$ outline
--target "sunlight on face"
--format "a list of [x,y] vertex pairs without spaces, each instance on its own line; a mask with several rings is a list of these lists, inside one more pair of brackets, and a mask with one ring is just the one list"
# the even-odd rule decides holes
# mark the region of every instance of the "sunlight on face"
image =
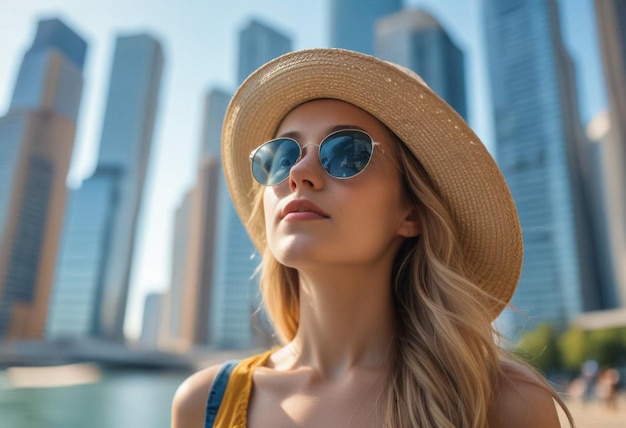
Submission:
[[[325,99],[308,102],[292,110],[285,118],[278,129],[276,137],[288,135],[305,148],[302,158],[291,168],[288,179],[276,186],[266,187],[264,191],[264,206],[268,244],[276,259],[286,265],[300,269],[314,266],[349,265],[367,265],[383,258],[392,258],[403,239],[411,233],[406,226],[406,218],[410,211],[403,203],[400,171],[378,150],[374,150],[370,163],[359,175],[346,179],[333,178],[325,172],[318,156],[317,145],[329,134],[339,128],[356,128],[367,132],[389,153],[395,153],[392,149],[394,143],[387,128],[370,114],[348,103],[336,100]],[[349,163],[350,153],[341,153],[341,147],[337,147],[337,152]]]

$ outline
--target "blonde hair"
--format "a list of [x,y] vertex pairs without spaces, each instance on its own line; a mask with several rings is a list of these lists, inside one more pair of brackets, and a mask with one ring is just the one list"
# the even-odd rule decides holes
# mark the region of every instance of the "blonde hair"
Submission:
[[[492,326],[491,313],[484,308],[493,300],[468,278],[461,248],[456,240],[457,233],[448,208],[438,194],[420,163],[402,142],[389,131],[396,141],[395,149],[401,164],[404,192],[407,203],[415,208],[422,230],[420,237],[407,239],[400,248],[394,262],[392,287],[397,329],[389,379],[380,405],[385,427],[401,428],[418,426],[443,428],[470,427],[481,428],[487,426],[487,417],[502,371],[500,362],[503,357],[495,341],[497,334]],[[266,246],[261,267],[260,286],[266,311],[281,342],[285,343],[293,340],[299,325],[299,287],[297,271],[278,262]],[[252,220],[262,214],[262,192],[256,191]],[[538,379],[538,384],[547,389],[564,408],[562,401],[548,385]]]

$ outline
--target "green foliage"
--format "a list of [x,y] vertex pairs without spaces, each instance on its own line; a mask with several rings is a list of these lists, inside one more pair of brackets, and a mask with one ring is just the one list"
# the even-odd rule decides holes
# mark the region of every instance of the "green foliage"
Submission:
[[543,324],[532,330],[525,332],[522,336],[516,347],[515,352],[520,355],[532,365],[542,372],[548,372],[558,368],[560,362],[558,349],[556,345],[557,341],[557,337],[553,328],[549,325]]
[[561,359],[562,367],[568,371],[579,372],[583,364],[590,356],[590,351],[588,335],[584,330],[576,326],[572,326],[561,335],[558,340],[558,347]]
[[525,332],[516,346],[515,352],[520,355],[539,370],[545,372],[562,369],[572,372],[579,372],[585,361],[592,359],[598,362],[600,368],[616,367],[626,365],[626,327],[603,329],[588,331],[576,326],[571,327],[559,335],[555,331],[551,326],[544,324],[532,330]]
[[589,332],[590,352],[590,357],[598,361],[599,365],[604,368],[617,366],[626,363],[626,328],[613,328],[611,329],[602,329]]

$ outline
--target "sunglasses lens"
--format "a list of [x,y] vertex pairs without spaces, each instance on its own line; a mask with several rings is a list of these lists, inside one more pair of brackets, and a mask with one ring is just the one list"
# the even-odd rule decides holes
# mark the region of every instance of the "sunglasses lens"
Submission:
[[344,131],[339,131],[330,135],[321,143],[320,150],[320,160],[323,167],[329,175],[338,178],[347,178],[352,177],[360,173],[368,164],[372,155],[373,146],[371,137],[366,133],[356,130],[348,130]]
[[294,140],[282,138],[270,141],[258,148],[254,153],[252,157],[252,172],[254,177],[260,184],[268,186],[276,185],[286,179],[289,174],[291,168],[297,161],[300,155],[300,147]]

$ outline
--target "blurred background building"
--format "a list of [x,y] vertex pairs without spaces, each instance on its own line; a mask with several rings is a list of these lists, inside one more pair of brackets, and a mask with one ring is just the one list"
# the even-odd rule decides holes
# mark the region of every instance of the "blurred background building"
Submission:
[[47,335],[51,337],[94,336],[117,341],[124,341],[123,330],[131,269],[136,239],[137,219],[143,198],[145,177],[150,157],[155,119],[158,104],[163,60],[161,44],[151,36],[140,34],[117,37],[109,85],[109,92],[103,124],[97,165],[94,174],[72,193],[70,207],[64,227],[59,258],[57,262],[55,284],[50,310]]
[[87,50],[87,42],[57,18],[39,21],[33,44],[24,56],[15,86],[8,113],[0,119],[0,339],[41,339],[44,331],[53,279],[54,267],[66,200],[66,179],[71,159],[83,85],[83,67]]
[[164,296],[160,293],[151,293],[146,296],[142,326],[142,332],[139,341],[143,348],[156,349],[159,347],[159,340],[160,324],[164,305],[162,300]]
[[330,0],[330,46],[362,52],[370,55],[374,53],[375,44],[374,40],[376,21],[384,16],[400,11],[403,7],[403,0]]
[[496,136],[496,158],[508,182],[520,216],[525,246],[523,272],[512,304],[523,312],[514,314],[514,324],[530,328],[542,321],[563,328],[583,311],[615,306],[614,285],[610,272],[603,276],[598,261],[598,245],[606,245],[594,239],[589,208],[589,183],[584,183],[584,172],[589,167],[585,149],[586,142],[579,116],[573,64],[563,44],[557,4],[554,0],[527,2],[515,0],[485,0],[483,4],[486,43],[490,73]]
[[[0,119],[0,338],[29,339],[96,338],[123,342],[135,250],[160,94],[163,55],[161,43],[147,34],[117,36],[95,170],[65,201],[67,175],[81,99],[86,42],[57,18],[39,21],[36,37],[20,68],[8,113]],[[510,186],[520,214],[526,249],[522,278],[513,303],[521,312],[507,313],[507,321],[525,330],[546,322],[561,329],[585,315],[622,310],[626,304],[626,124],[626,6],[619,0],[594,1],[609,105],[582,130],[574,65],[564,45],[557,0],[480,0],[495,131],[493,152]],[[173,227],[168,284],[162,296],[150,295],[146,298],[141,343],[181,352],[195,347],[246,348],[271,344],[271,328],[263,314],[255,316],[261,302],[254,273],[260,259],[232,205],[220,165],[220,135],[224,115],[233,90],[211,84],[202,97],[199,146],[192,180],[171,217]],[[468,57],[465,40],[434,12],[406,7],[401,0],[373,1],[329,1],[329,45],[373,54],[414,70],[464,118],[469,118]],[[237,85],[263,63],[292,50],[292,36],[254,17],[237,32],[235,79]]]
[[597,138],[602,133],[602,144],[605,148],[604,162],[606,194],[606,225],[610,228],[609,236],[611,247],[610,253],[618,284],[617,297],[619,306],[626,307],[626,2],[619,0],[594,0],[600,46],[604,68],[604,74],[609,104],[607,113],[601,113],[601,118],[588,126],[592,138]]
[[[216,240],[214,264],[215,268],[212,279],[214,298],[210,313],[210,326],[212,339],[214,346],[242,348],[260,344],[266,340],[262,326],[251,322],[251,315],[259,309],[260,299],[256,278],[253,278],[255,270],[260,263],[260,258],[238,216],[231,201],[223,174],[220,174],[218,187]],[[290,37],[277,29],[253,19],[240,31],[239,46],[239,61],[237,69],[238,84],[242,83],[245,78],[259,67],[269,61],[292,50],[292,42]],[[215,136],[220,135],[223,116],[214,122],[215,130],[209,131]],[[215,141],[218,145],[221,139]]]
[[436,19],[429,13],[423,10],[411,9],[406,9],[379,19],[376,24],[375,39],[375,55],[382,59],[396,63],[413,70],[424,79],[426,83],[461,115],[466,120],[468,119],[465,83],[466,79],[463,51],[452,41],[450,36]]
[[215,261],[219,247],[216,241],[217,225],[218,196],[221,173],[220,160],[220,139],[222,122],[231,94],[221,89],[213,88],[205,95],[202,119],[202,127],[196,179],[195,183],[184,196],[177,210],[175,219],[171,285],[165,297],[164,317],[162,319],[160,343],[166,348],[179,351],[188,349],[193,346],[207,346],[213,342],[211,333],[210,312],[215,303],[214,296],[215,290],[213,279],[215,268]]
[[[217,88],[211,88],[205,98],[197,178],[195,184],[185,196],[177,213],[175,242],[185,242],[184,260],[176,254],[171,287],[166,299],[167,308],[164,322],[169,326],[162,333],[162,344],[171,349],[183,350],[193,346],[211,346],[219,348],[247,348],[269,343],[271,334],[263,316],[253,317],[260,308],[260,297],[254,273],[260,260],[234,208],[221,169],[220,147],[222,124],[231,93]],[[239,32],[239,59],[237,74],[239,84],[251,73],[266,62],[291,50],[291,39],[279,31],[253,18]]]

